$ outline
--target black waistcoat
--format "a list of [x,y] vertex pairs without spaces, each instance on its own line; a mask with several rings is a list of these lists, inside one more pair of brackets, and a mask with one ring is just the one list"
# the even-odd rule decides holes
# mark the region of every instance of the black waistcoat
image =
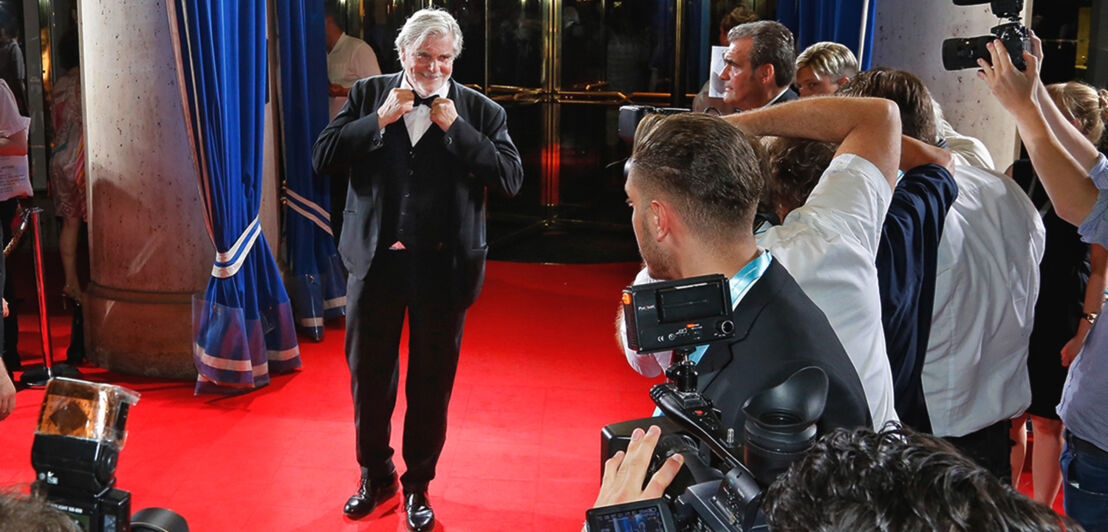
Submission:
[[453,182],[445,177],[450,175],[449,166],[454,160],[443,148],[443,131],[433,123],[413,148],[404,120],[400,119],[386,127],[384,135],[384,148],[387,152],[385,159],[387,166],[382,174],[383,186],[381,229],[378,241],[378,249],[387,248],[399,240],[408,249],[416,252],[445,251],[446,244],[452,241],[452,234],[448,221],[454,219],[450,212],[453,207]]

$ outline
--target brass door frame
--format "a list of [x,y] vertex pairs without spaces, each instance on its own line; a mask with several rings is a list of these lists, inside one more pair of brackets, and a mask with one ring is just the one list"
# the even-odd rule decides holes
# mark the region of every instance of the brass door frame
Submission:
[[[685,0],[674,0],[674,27],[675,35],[673,89],[670,93],[640,92],[625,93],[616,91],[590,90],[565,90],[562,85],[562,2],[558,0],[542,0],[544,61],[541,77],[541,89],[490,84],[490,51],[492,44],[490,0],[485,0],[484,93],[495,101],[543,105],[543,131],[544,139],[542,145],[540,202],[549,209],[560,205],[560,149],[561,145],[560,122],[562,104],[615,106],[633,104],[659,106],[680,106],[695,95],[685,94],[684,81],[685,60],[683,50]],[[605,9],[602,1],[598,8]]]

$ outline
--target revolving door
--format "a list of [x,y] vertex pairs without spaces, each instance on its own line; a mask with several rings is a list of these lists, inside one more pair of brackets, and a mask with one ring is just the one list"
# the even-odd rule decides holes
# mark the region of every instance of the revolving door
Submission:
[[622,167],[631,145],[618,139],[616,129],[618,109],[621,105],[686,106],[707,76],[707,47],[715,32],[708,31],[710,12],[717,2],[703,0],[365,0],[344,3],[348,34],[360,35],[375,48],[384,73],[401,69],[392,42],[405,19],[417,9],[433,6],[445,9],[458,19],[464,38],[463,52],[455,62],[453,78],[484,93],[507,109],[510,133],[521,153],[526,177],[520,197],[512,199],[489,197],[489,239],[493,257],[522,240],[576,231],[615,233],[635,251],[624,200]]

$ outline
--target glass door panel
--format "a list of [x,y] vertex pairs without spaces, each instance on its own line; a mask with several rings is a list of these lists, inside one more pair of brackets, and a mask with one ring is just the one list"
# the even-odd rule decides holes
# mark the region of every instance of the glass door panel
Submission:
[[[618,139],[616,132],[618,108],[625,104],[667,106],[687,104],[686,93],[698,90],[706,54],[701,48],[714,32],[705,27],[719,9],[720,0],[356,0],[346,2],[347,10],[361,21],[362,36],[376,48],[383,72],[396,72],[401,67],[391,44],[405,19],[417,10],[431,5],[448,10],[461,24],[465,49],[454,65],[454,79],[484,92],[506,109],[511,134],[521,154],[526,177],[520,197],[511,200],[489,196],[490,219],[518,226],[508,232],[524,234],[521,225],[545,231],[560,225],[630,231],[623,190],[622,162],[630,153],[630,144]],[[681,27],[695,26],[693,33],[677,31]]]

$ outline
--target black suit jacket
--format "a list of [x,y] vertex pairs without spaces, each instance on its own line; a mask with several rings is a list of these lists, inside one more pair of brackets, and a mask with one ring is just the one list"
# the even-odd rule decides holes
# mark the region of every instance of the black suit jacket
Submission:
[[454,102],[458,117],[445,133],[434,123],[415,146],[411,146],[402,118],[381,131],[376,112],[389,96],[391,89],[400,87],[402,73],[360,79],[351,87],[346,105],[322,132],[313,147],[313,166],[319,174],[348,174],[349,184],[339,251],[349,274],[358,278],[366,277],[378,246],[387,202],[398,202],[400,198],[385,197],[388,180],[414,174],[439,185],[431,191],[413,187],[411,194],[439,194],[434,203],[443,207],[442,212],[418,213],[422,217],[433,216],[445,235],[440,241],[426,244],[433,254],[415,251],[413,265],[428,266],[434,261],[436,275],[447,271],[449,295],[455,303],[468,307],[477,298],[483,280],[487,247],[485,229],[485,187],[507,196],[514,196],[522,187],[523,173],[519,154],[508,134],[506,116],[504,109],[483,95],[450,79],[448,98]]
[[827,373],[829,384],[827,405],[819,426],[821,435],[839,427],[870,427],[872,423],[866,398],[858,374],[822,311],[809,299],[785,268],[774,259],[762,277],[751,287],[733,312],[735,334],[732,340],[711,345],[698,364],[698,388],[722,411],[723,428],[733,427],[741,435],[745,421],[742,405],[752,395],[781,383],[797,370],[809,366],[818,366]]
[[774,105],[787,102],[792,101],[799,99],[799,94],[790,87],[776,100],[773,103]]

